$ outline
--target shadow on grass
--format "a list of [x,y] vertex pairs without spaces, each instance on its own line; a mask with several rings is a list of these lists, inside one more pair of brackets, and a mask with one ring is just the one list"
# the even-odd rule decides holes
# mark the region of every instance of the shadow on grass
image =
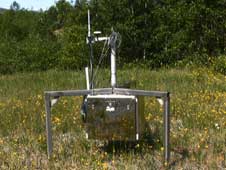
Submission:
[[170,166],[174,166],[180,162],[184,161],[185,159],[190,157],[189,152],[190,151],[186,148],[178,147],[177,148],[173,148],[172,150],[175,154],[174,155],[180,155],[179,157],[177,156],[178,157],[175,156],[173,159],[171,156]]
[[[153,153],[154,153],[154,151],[162,152],[162,158],[163,156],[163,151],[161,151],[161,147],[163,146],[162,140],[163,141],[162,137],[160,137],[160,135],[159,131],[155,131],[154,133],[145,133],[142,139],[143,140],[135,141],[107,141],[103,146],[99,147],[100,150],[109,154],[119,155],[123,153],[132,153],[137,155],[141,155],[141,156],[148,152]],[[170,168],[181,162],[187,158],[189,158],[189,152],[187,148],[182,148],[176,147],[178,148],[172,148],[170,152],[175,154],[171,154],[170,162],[168,166],[168,168]]]
[[141,154],[147,152],[147,150],[156,150],[160,149],[162,145],[161,140],[159,140],[159,135],[158,135],[154,133],[145,133],[142,138],[141,140],[135,141],[106,141],[104,145],[100,147],[100,151],[101,150],[108,153],[109,154],[117,154],[133,152],[135,154]]

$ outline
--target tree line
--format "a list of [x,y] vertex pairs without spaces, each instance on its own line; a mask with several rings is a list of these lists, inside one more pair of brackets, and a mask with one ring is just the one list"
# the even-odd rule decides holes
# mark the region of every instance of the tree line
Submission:
[[[179,62],[198,62],[201,64],[210,64],[212,58],[216,58],[225,54],[226,34],[226,0],[220,0],[216,1],[206,0],[141,0],[137,1],[133,0],[78,0],[74,3],[70,3],[64,0],[58,0],[56,4],[45,11],[32,11],[20,8],[20,6],[17,2],[13,2],[10,9],[0,13],[0,73],[9,73],[25,71],[40,71],[50,69],[79,69],[88,63],[89,57],[86,43],[87,29],[87,9],[91,10],[92,30],[100,30],[105,35],[110,35],[112,26],[115,31],[121,33],[122,41],[118,54],[118,60],[122,65],[129,62],[142,62],[152,68],[168,65],[173,65]],[[97,54],[101,51],[101,45],[94,45],[94,53]],[[95,55],[96,63],[99,56]]]

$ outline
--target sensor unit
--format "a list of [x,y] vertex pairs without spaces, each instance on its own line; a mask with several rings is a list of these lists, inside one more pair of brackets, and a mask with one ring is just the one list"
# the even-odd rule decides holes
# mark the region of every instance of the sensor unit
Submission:
[[87,108],[86,119],[85,123],[87,135],[89,139],[109,140],[126,141],[131,141],[138,140],[140,135],[141,136],[143,135],[145,122],[144,115],[144,102],[143,97],[138,97],[131,95],[119,95],[111,94],[109,95],[91,95],[87,96],[85,103]]

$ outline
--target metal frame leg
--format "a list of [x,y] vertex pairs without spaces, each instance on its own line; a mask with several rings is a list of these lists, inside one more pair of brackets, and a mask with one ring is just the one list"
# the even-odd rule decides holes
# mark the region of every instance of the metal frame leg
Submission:
[[52,138],[51,123],[51,99],[49,95],[47,94],[45,94],[45,101],[46,117],[46,127],[47,143],[47,149],[48,159],[50,158],[52,151]]
[[[51,108],[52,108],[54,104],[56,104],[58,99],[63,96],[82,96],[87,95],[92,93],[92,91],[90,90],[66,90],[64,91],[45,91],[45,101],[46,119],[46,128],[47,146],[47,150],[48,160],[49,158],[50,160],[53,149],[52,135],[51,124]],[[101,92],[106,94],[108,91],[108,93],[112,93],[112,89],[110,88],[106,89],[97,89],[97,91],[101,93]]]
[[164,117],[163,115],[164,119],[164,158],[165,160],[164,165],[166,165],[167,166],[169,162],[170,158],[170,97],[169,92],[164,98],[164,106],[163,104],[164,110]]

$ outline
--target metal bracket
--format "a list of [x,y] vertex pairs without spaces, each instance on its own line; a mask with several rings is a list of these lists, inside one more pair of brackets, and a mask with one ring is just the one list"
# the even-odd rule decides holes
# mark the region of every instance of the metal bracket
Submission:
[[54,97],[51,101],[51,107],[53,107],[58,101],[60,97],[58,96],[56,97]]
[[164,102],[164,99],[160,98],[156,97],[158,98],[156,98],[160,105],[163,106]]
[[[46,119],[46,125],[47,145],[47,150],[48,158],[50,158],[53,149],[52,142],[51,120],[51,108],[57,101],[61,96],[84,96],[90,94],[94,95],[109,94],[117,94],[126,95],[143,96],[147,96],[161,98],[163,101],[163,112],[164,132],[164,137],[163,135],[164,143],[164,161],[165,159],[164,165],[168,165],[170,158],[170,94],[169,92],[157,91],[134,90],[135,89],[112,88],[100,88],[102,89],[82,90],[76,90],[56,91],[46,91],[45,94],[45,99]],[[55,98],[53,99],[51,101],[51,98]]]

